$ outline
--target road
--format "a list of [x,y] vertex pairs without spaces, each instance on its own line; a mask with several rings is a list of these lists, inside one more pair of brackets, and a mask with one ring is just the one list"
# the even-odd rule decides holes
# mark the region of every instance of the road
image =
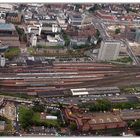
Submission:
[[101,20],[107,25],[116,25],[117,24],[122,25],[126,26],[124,25],[129,25],[138,26],[139,27],[140,26],[140,22],[134,21],[130,21],[116,20],[112,20],[114,21],[108,20]]
[[48,98],[44,99],[46,98],[43,99],[46,100],[46,102],[44,103],[50,104],[50,109],[52,104],[53,107],[55,103],[56,104],[60,103],[64,104],[70,104],[68,105],[72,104],[76,104],[75,105],[88,102],[95,102],[96,100],[107,99],[113,98],[116,99],[114,98],[118,99],[125,98],[132,101],[133,100],[135,99],[133,98],[137,96],[140,97],[140,93],[127,94],[121,93],[120,94],[116,93],[117,94],[112,95],[114,94],[110,94],[106,95],[105,94],[99,95],[89,95],[73,97],[60,97]]
[[133,52],[129,44],[127,39],[121,41],[126,45],[129,56],[131,57],[136,65],[140,65],[140,63],[138,59]]
[[92,21],[93,24],[95,28],[99,30],[100,33],[102,38],[103,38],[103,40],[109,39],[110,37],[107,32],[106,29],[106,28],[103,22],[101,22],[103,21],[99,19],[94,17]]
[[20,135],[19,130],[20,132],[19,121],[19,116],[18,109],[18,105],[19,104],[15,103],[16,107],[16,122],[15,122],[16,124],[15,128],[16,126],[16,133]]

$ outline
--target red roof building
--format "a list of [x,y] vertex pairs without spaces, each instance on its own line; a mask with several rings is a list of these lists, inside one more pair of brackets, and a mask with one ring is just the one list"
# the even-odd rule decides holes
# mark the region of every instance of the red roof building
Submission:
[[108,113],[86,113],[78,108],[78,107],[73,106],[69,106],[64,109],[65,119],[66,117],[67,121],[71,123],[71,122],[75,122],[77,126],[77,129],[80,131],[86,132],[90,131],[94,131],[94,132],[98,130],[115,129],[122,129],[126,127],[127,126],[126,122],[123,121],[118,114]]
[[101,18],[103,19],[110,20],[115,20],[117,18],[115,16],[110,14],[111,13],[106,13],[101,11],[97,11],[96,15]]

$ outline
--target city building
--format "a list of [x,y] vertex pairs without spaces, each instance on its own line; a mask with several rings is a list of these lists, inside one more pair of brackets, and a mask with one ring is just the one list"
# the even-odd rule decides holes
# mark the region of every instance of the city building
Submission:
[[37,36],[33,34],[32,33],[30,40],[31,46],[36,46],[37,42]]
[[84,27],[82,27],[79,29],[75,28],[77,27],[68,26],[68,27],[65,32],[68,34],[66,35],[69,35],[71,37],[84,38],[88,38],[88,37],[92,38],[93,36],[93,39],[96,33],[96,30],[94,26],[92,25],[88,25]]
[[0,21],[0,23],[6,23],[6,20],[1,18]]
[[5,20],[6,14],[6,12],[5,11],[1,11],[0,9],[0,19],[1,19]]
[[25,11],[23,16],[24,18],[25,23],[29,21],[27,20],[31,20],[33,15],[34,14],[30,11]]
[[0,55],[0,67],[4,67],[6,62],[4,55]]
[[49,23],[42,23],[42,33],[48,35],[57,34],[55,33],[60,33],[61,29],[58,25],[59,24]]
[[68,23],[66,21],[66,16],[63,14],[59,14],[61,15],[57,16],[57,21],[60,27],[64,30],[66,30],[68,25]]
[[58,31],[58,25],[52,24],[52,32],[57,33]]
[[133,120],[137,120],[140,119],[140,109],[134,109],[130,110],[129,108],[129,110],[127,109],[125,110],[121,110],[120,113],[121,118],[125,121]]
[[101,43],[101,47],[100,47],[98,56],[98,60],[104,60],[102,61],[110,60],[114,60],[118,58],[120,50],[121,44],[121,42],[117,40],[103,40]]
[[0,40],[0,53],[2,53],[6,51],[9,47],[10,46],[3,44]]
[[39,21],[43,24],[42,25],[43,27],[46,23],[46,25],[51,24],[49,25],[56,24],[57,24],[57,20],[56,19],[52,19],[52,18],[48,16],[48,18],[47,19],[43,19]]
[[48,46],[63,46],[65,43],[64,39],[58,34],[54,34],[56,33],[52,34],[50,32],[50,35],[44,35],[44,38],[38,38],[36,45],[37,43],[37,45]]
[[140,43],[140,29],[136,29],[135,42]]
[[105,20],[115,20],[117,18],[115,16],[109,13],[107,13],[104,11],[97,11],[96,13],[98,17],[99,17]]
[[[48,41],[53,43],[54,42],[60,42],[58,41],[63,42],[65,42],[61,39],[60,35],[57,35],[53,36],[47,35],[47,39]],[[64,44],[65,43],[61,44],[64,45]]]
[[120,103],[129,102],[129,100],[125,97],[108,97],[108,100],[112,103]]
[[72,14],[72,12],[69,16],[69,18],[68,23],[73,26],[77,26],[80,27],[82,23],[83,19],[82,15],[80,14]]
[[21,13],[13,12],[8,12],[6,15],[6,21],[10,23],[21,23],[22,21],[22,14]]
[[9,11],[15,10],[14,9],[13,4],[7,4],[9,3],[5,4],[7,3],[3,4],[1,2],[0,6],[0,10]]
[[28,33],[34,33],[36,35],[40,36],[41,35],[42,25],[41,23],[37,23],[33,22],[33,24],[28,25],[27,30]]
[[87,42],[87,38],[86,37],[82,37],[74,36],[76,37],[71,37],[70,40],[70,44],[71,46],[75,46],[76,44],[76,46],[85,45]]
[[5,121],[0,121],[0,132],[5,130],[5,125],[6,127]]
[[127,126],[126,122],[124,122],[118,114],[112,113],[88,113],[83,110],[80,109],[76,106],[67,106],[69,107],[65,107],[63,113],[64,111],[64,116],[67,122],[67,123],[72,124],[70,123],[75,122],[77,127],[78,131],[85,132],[89,132],[96,133],[97,131],[101,131],[106,133],[111,130],[119,130],[120,132],[124,130]]
[[0,40],[3,44],[8,45],[10,46],[8,47],[19,47],[20,46],[19,37],[14,25],[12,24],[4,23],[0,23]]

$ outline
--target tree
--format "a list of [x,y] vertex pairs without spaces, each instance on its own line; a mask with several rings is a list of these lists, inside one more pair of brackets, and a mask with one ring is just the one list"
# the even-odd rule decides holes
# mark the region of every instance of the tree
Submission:
[[140,120],[138,120],[132,123],[132,127],[135,129],[139,129],[140,127]]
[[91,36],[89,36],[88,36],[87,41],[89,44],[91,40]]
[[62,30],[62,35],[64,39],[65,43],[65,46],[69,46],[70,42],[70,40],[67,34]]
[[100,37],[99,36],[97,43],[98,44],[102,42],[100,41],[104,40]]
[[98,29],[96,29],[96,33],[95,37],[98,39],[99,39],[100,33]]
[[33,113],[34,113],[32,109],[27,109],[29,110],[25,109],[21,109],[20,112],[20,120],[22,128],[25,129],[29,128],[33,123],[32,121]]
[[19,26],[16,26],[16,30],[19,36],[19,40],[22,41],[26,42],[27,40],[26,34],[25,34],[23,29],[18,27]]
[[120,28],[118,28],[115,30],[115,34],[119,34],[120,32]]
[[20,49],[18,48],[9,48],[5,53],[5,57],[9,59],[13,59],[13,58],[18,56],[20,53]]
[[75,122],[73,122],[70,124],[70,128],[72,132],[73,131],[77,130],[77,126]]
[[89,9],[89,12],[93,12],[93,13],[101,8],[99,4],[94,4],[94,6]]
[[59,104],[58,102],[59,108],[63,108],[63,104],[59,102]]
[[38,103],[35,103],[35,104],[32,108],[33,111],[36,112],[44,112],[45,108],[44,106]]
[[81,7],[81,5],[80,4],[76,4],[75,7],[75,11],[79,12],[79,10]]
[[89,109],[89,111],[107,111],[111,110],[112,107],[110,102],[107,100],[97,100],[96,103],[92,104],[90,104],[84,107],[88,107]]

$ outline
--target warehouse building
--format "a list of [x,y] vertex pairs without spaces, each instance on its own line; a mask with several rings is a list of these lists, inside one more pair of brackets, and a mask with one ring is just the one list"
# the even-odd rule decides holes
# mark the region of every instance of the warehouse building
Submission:
[[127,110],[121,110],[120,114],[121,118],[125,121],[134,120],[140,119],[140,109],[135,109],[129,110],[125,109]]
[[19,37],[16,30],[14,25],[13,24],[1,23],[0,24],[0,41],[4,44],[9,46],[10,47],[19,47],[20,46]]
[[75,89],[71,89],[72,96],[88,95],[102,95],[107,94],[105,95],[114,94],[120,93],[120,89],[117,87],[101,87],[99,88],[85,88]]

